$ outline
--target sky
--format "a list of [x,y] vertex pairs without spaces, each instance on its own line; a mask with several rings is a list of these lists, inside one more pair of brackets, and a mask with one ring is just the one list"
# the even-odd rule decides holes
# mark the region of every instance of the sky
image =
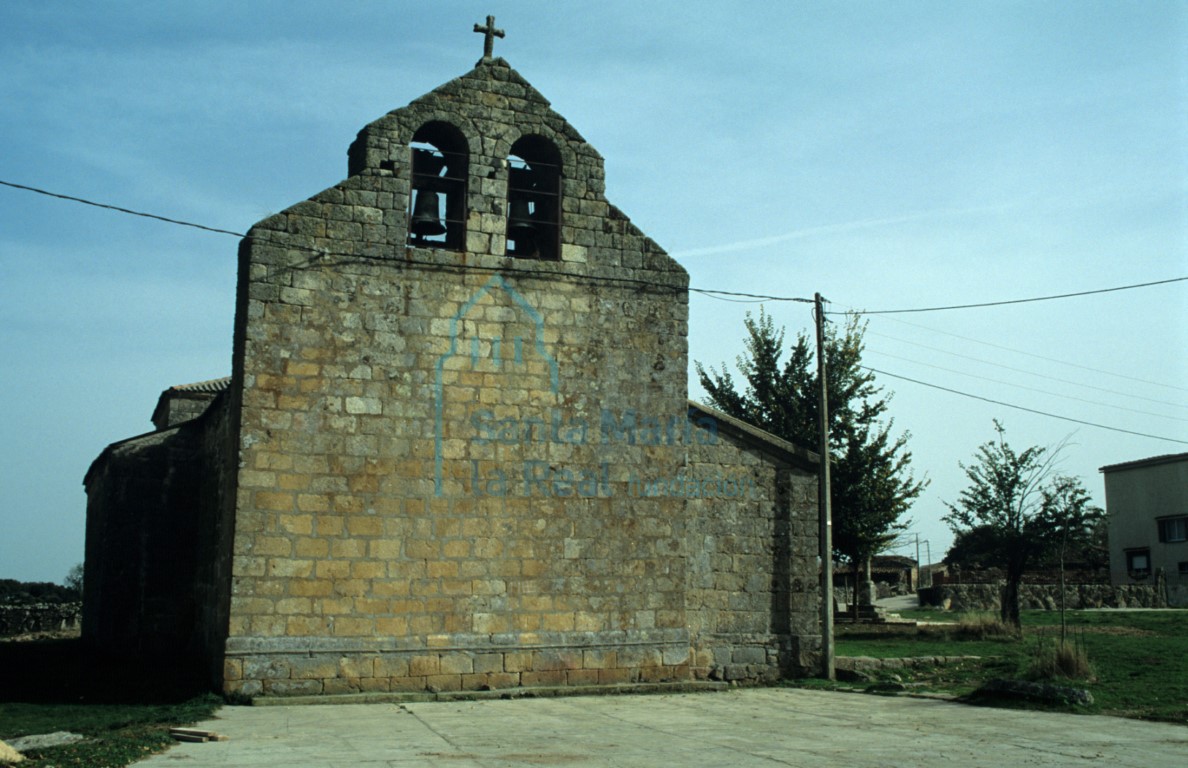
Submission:
[[[237,232],[345,178],[347,147],[363,125],[470,70],[483,51],[473,25],[492,13],[507,36],[494,46],[606,158],[607,198],[689,270],[692,287],[796,298],[824,295],[832,311],[921,309],[1090,291],[1188,277],[1188,3],[1010,2],[502,2],[103,2],[0,3],[0,180]],[[0,187],[0,578],[59,582],[84,555],[86,469],[107,444],[151,430],[150,416],[162,389],[229,374],[237,239]],[[942,517],[967,483],[961,468],[1001,422],[1013,447],[1066,443],[1058,463],[1105,505],[1100,466],[1188,449],[1188,280],[1109,293],[990,307],[867,316],[865,360],[890,395],[895,432],[909,431],[914,473],[931,483],[912,509],[902,554],[940,561],[953,538]],[[809,306],[801,302],[725,300],[695,293],[690,300],[690,395],[700,397],[693,364],[731,365],[741,351],[745,317],[764,308],[790,335],[813,331]]]

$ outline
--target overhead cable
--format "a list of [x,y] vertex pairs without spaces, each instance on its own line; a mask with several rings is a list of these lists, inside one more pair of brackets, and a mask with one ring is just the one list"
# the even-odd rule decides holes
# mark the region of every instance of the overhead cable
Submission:
[[886,320],[989,347],[1030,357],[1036,359],[1059,364],[1098,374],[1105,375],[1120,379],[1162,388],[1188,392],[1188,387],[1180,386],[1158,382],[1096,368],[1078,363],[1059,359],[1022,350],[996,343],[978,339],[911,322],[895,317],[885,317]]
[[838,314],[877,315],[932,312],[949,310],[992,307],[1053,300],[1114,292],[1154,286],[1184,281],[1188,281],[1188,275],[1167,279],[1115,287],[1068,293],[1027,298],[977,303],[943,306],[886,310],[849,310]]
[[867,349],[874,354],[946,372],[1025,390],[1028,391],[1097,406],[1106,407],[1152,417],[1188,422],[1188,418],[1162,414],[1130,408],[1100,401],[1082,398],[1067,394],[1062,394],[1013,382],[996,379],[920,361],[876,350]]
[[1070,422],[1121,433],[1176,443],[1188,445],[1188,440],[1184,440],[1145,433],[1119,428],[1030,408],[961,391],[872,368],[868,366],[859,366],[864,369],[876,374],[902,380],[965,397],[1011,408],[1022,411]]
[[139,211],[68,195],[57,193],[34,187],[1,180],[0,185],[36,193],[54,198],[80,203],[86,205],[177,225],[189,227],[210,232],[238,237],[243,237],[244,235],[231,231]]
[[1051,376],[1024,368],[1016,367],[990,361],[985,359],[919,343],[874,331],[867,330],[865,335],[883,338],[950,356],[979,363],[988,366],[999,368],[1016,373],[1092,390],[1180,409],[1188,409],[1188,404],[1182,403],[1175,403],[1165,400],[1145,397],[1131,393],[1097,386],[1080,381]]
[[[284,249],[309,253],[319,258],[382,259],[373,256],[335,252],[297,244],[276,242],[269,239],[217,228],[63,194],[56,193],[30,186],[0,180],[1,185],[99,208],[210,232],[252,240],[261,244],[278,246]],[[676,291],[683,287],[659,282],[639,279],[598,275],[577,275],[559,270],[536,268],[531,270],[505,266],[493,267],[472,264],[456,265],[404,256],[397,258],[381,258],[387,262],[416,265],[448,271],[481,271],[505,274],[518,274],[534,277],[582,278],[594,282],[605,282]],[[783,300],[812,302],[811,299],[789,299]],[[688,288],[688,290],[702,292],[702,289]],[[779,297],[764,297],[775,301]],[[710,293],[727,293],[719,290]]]

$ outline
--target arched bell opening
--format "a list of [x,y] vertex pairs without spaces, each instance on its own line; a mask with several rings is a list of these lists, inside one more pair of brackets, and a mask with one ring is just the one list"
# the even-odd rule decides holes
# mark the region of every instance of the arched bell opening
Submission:
[[517,257],[558,260],[560,251],[561,171],[561,157],[553,143],[541,136],[525,136],[513,144],[508,160],[507,254]]
[[466,204],[466,187],[468,175],[468,153],[465,138],[455,126],[438,120],[424,124],[414,135],[410,146],[412,172],[408,227],[408,243],[413,246],[462,250],[465,240]]

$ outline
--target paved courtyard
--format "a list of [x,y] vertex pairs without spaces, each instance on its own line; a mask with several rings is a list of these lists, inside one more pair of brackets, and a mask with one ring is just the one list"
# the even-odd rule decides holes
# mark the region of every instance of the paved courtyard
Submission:
[[319,768],[431,766],[679,766],[683,768],[769,766],[963,766],[1181,766],[1188,751],[1188,727],[1111,718],[978,708],[934,700],[783,689],[748,689],[713,693],[548,698],[396,704],[227,707],[201,726],[231,737],[225,742],[182,744],[136,765],[152,768],[315,766]]

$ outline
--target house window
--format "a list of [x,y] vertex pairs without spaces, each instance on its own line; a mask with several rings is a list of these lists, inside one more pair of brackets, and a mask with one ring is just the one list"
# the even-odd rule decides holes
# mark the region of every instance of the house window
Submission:
[[457,128],[445,122],[435,121],[424,124],[414,135],[411,146],[412,184],[409,206],[408,243],[417,247],[440,248],[462,250],[465,240],[466,192],[468,169],[468,156],[466,140]]
[[1188,541],[1188,516],[1179,516],[1177,517],[1162,518],[1157,520],[1159,541],[1168,543]]
[[1145,578],[1150,575],[1151,566],[1149,549],[1144,549],[1126,550],[1127,570],[1132,578]]
[[521,138],[513,144],[508,160],[507,254],[518,257],[553,260],[558,259],[560,249],[561,171],[560,156],[555,146],[543,137],[530,135]]
[[1188,561],[1182,561],[1178,563],[1178,571],[1179,575],[1184,576],[1188,576]]

